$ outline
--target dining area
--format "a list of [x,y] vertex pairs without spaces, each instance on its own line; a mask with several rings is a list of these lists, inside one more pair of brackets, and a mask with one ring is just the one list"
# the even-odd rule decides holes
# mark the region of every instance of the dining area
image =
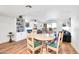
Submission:
[[[29,17],[25,17],[28,19],[25,19],[22,17],[21,18],[19,17],[18,16],[17,21],[19,19],[21,22],[22,20],[24,21],[20,23],[24,23],[21,25],[24,26],[23,30],[25,27],[24,33],[27,33],[23,35],[26,35],[25,38],[27,42],[26,41],[27,49],[28,53],[31,54],[63,54],[63,49],[62,51],[63,47],[62,49],[63,42],[67,42],[66,41],[70,43],[71,41],[71,34],[68,35],[68,33],[65,37],[65,33],[69,31],[71,28],[71,26],[70,26],[71,22],[70,19],[71,21],[70,17],[67,21],[62,21],[62,22],[58,20],[53,19],[44,21],[37,19],[33,18],[35,19],[29,19],[27,18]],[[19,31],[21,30],[19,29],[18,29]],[[19,15],[21,16],[23,15]],[[69,25],[68,23],[69,23],[70,23]],[[19,33],[18,31],[17,33]]]
[[52,32],[47,33],[43,32],[38,34],[38,33],[35,32],[36,29],[32,29],[34,30],[28,30],[27,37],[27,49],[30,54],[59,54],[59,50],[61,49],[62,45],[63,35],[63,31],[59,31],[58,33],[52,31]]

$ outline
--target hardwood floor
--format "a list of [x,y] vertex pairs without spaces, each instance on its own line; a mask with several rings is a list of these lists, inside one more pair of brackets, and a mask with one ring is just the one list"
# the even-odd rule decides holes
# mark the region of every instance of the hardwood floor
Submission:
[[16,54],[25,54],[23,53],[27,54],[27,49],[26,51],[27,47],[26,44],[26,40],[21,40],[23,41],[9,43],[0,44],[0,53],[4,53],[7,54],[5,53]]
[[63,54],[78,54],[76,50],[74,49],[70,43],[63,43],[62,48],[63,49],[61,49]]
[[[26,43],[26,40],[21,40],[21,41],[9,43],[9,42],[1,44],[0,45],[0,54],[28,54]],[[77,52],[75,50],[71,45],[72,44],[67,43],[63,43],[61,51],[64,53],[62,54],[77,54]]]

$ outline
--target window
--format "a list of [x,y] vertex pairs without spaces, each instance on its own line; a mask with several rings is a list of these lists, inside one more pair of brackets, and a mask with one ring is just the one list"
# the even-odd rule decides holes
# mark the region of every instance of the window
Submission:
[[52,23],[52,28],[57,28],[57,24],[56,23]]
[[47,28],[52,28],[52,24],[47,24]]

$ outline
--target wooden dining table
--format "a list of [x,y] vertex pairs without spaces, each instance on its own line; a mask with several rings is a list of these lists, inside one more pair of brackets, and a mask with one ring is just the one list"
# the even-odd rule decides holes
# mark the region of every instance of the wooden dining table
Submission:
[[33,34],[34,38],[41,41],[42,43],[42,54],[47,54],[47,45],[44,43],[47,41],[53,41],[55,39],[53,37],[48,34]]

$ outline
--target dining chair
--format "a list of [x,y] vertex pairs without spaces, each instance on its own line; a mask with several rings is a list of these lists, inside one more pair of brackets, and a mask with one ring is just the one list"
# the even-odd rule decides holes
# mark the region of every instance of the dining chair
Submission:
[[59,32],[58,35],[58,37],[56,41],[50,42],[50,44],[47,44],[47,52],[50,53],[49,50],[53,51],[57,54],[58,54],[60,47],[61,49],[63,37],[63,32]]
[[33,32],[29,33],[27,35],[27,51],[28,49],[29,53],[34,54],[38,53],[38,50],[40,54],[41,52],[41,41],[36,40],[33,35]]

